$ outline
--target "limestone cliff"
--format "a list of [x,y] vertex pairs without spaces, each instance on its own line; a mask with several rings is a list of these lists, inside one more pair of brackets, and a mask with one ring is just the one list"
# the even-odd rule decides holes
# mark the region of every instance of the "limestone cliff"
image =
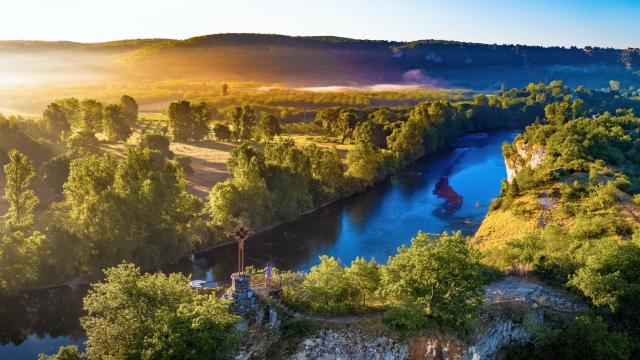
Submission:
[[544,160],[546,153],[546,147],[538,144],[527,144],[524,139],[519,138],[514,141],[513,145],[507,145],[502,149],[506,167],[507,182],[511,183],[519,171],[527,167],[534,169],[540,165]]

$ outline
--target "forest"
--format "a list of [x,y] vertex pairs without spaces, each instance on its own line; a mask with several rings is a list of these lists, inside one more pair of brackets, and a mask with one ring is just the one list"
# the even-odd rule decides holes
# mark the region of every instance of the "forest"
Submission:
[[[536,329],[534,342],[508,349],[510,357],[559,355],[559,344],[588,342],[585,349],[563,346],[563,358],[581,357],[579,351],[601,354],[600,358],[632,358],[638,354],[638,302],[640,291],[637,210],[640,205],[640,135],[639,102],[619,94],[613,81],[608,91],[570,88],[560,80],[472,96],[426,100],[415,105],[383,106],[322,105],[308,121],[287,122],[276,109],[248,103],[224,107],[200,98],[171,102],[159,120],[142,119],[136,99],[125,94],[111,104],[92,99],[63,98],[50,103],[39,118],[0,117],[0,163],[3,167],[4,205],[0,235],[0,292],[10,294],[79,279],[95,282],[86,298],[82,325],[87,335],[86,355],[92,358],[225,358],[239,340],[232,328],[237,319],[216,296],[193,293],[185,277],[152,272],[160,266],[229,239],[227,233],[241,223],[257,231],[292,220],[329,203],[363,191],[427,155],[448,147],[463,134],[496,129],[527,127],[525,132],[503,148],[505,158],[521,167],[511,182],[505,182],[499,197],[492,202],[488,220],[497,214],[515,222],[537,217],[538,196],[551,198],[555,205],[545,215],[544,226],[522,235],[496,238],[480,235],[470,239],[458,233],[436,235],[420,233],[383,264],[359,258],[346,267],[337,259],[324,256],[307,274],[280,271],[285,283],[282,300],[297,311],[312,314],[353,314],[382,310],[386,326],[403,335],[434,327],[465,336],[478,321],[481,287],[505,271],[524,269],[550,284],[568,288],[589,302],[590,310],[569,322]],[[188,192],[187,179],[192,170],[191,158],[174,154],[170,145],[177,143],[201,144],[222,143],[231,145],[226,165],[231,176],[214,184],[204,198]],[[544,161],[533,169],[518,154],[518,148],[544,147]],[[54,359],[78,358],[77,349],[63,347]],[[307,328],[313,325],[302,322],[288,325]]]

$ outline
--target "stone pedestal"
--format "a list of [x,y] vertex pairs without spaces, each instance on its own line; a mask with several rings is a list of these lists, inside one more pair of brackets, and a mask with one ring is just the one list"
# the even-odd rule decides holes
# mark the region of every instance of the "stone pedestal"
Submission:
[[250,287],[250,275],[246,274],[233,273],[231,276],[232,284],[231,288],[228,291],[227,295],[232,301],[230,305],[230,310],[239,315],[243,315],[247,313],[255,311],[257,308],[257,302],[256,295]]

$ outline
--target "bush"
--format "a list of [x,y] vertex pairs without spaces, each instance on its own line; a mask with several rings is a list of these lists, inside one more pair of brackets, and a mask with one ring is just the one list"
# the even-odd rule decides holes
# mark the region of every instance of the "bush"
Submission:
[[316,331],[317,327],[315,323],[309,319],[301,318],[292,318],[283,322],[281,329],[282,333],[285,338],[304,338],[312,334]]
[[65,154],[54,157],[42,165],[42,176],[45,183],[57,193],[62,193],[63,185],[66,182],[70,172],[70,158]]
[[426,327],[428,323],[428,320],[423,307],[416,303],[407,301],[394,306],[392,306],[385,311],[383,318],[383,322],[392,329],[399,332],[404,335],[412,334]]
[[171,159],[174,157],[174,153],[170,149],[170,142],[169,138],[163,135],[157,134],[145,134],[140,138],[139,145],[141,147],[160,151],[164,157]]
[[191,157],[187,156],[176,156],[175,159],[177,163],[181,166],[185,174],[191,174],[194,172],[192,166],[192,161]]

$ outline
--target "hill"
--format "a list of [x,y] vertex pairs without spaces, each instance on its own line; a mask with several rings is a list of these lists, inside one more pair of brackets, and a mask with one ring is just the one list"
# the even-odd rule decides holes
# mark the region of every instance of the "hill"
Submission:
[[[335,37],[295,37],[280,35],[252,34],[215,34],[182,40],[162,39],[141,39],[94,43],[25,41],[0,41],[0,73],[11,73],[4,81],[13,83],[56,82],[63,79],[55,76],[66,73],[73,75],[66,81],[127,80],[154,80],[177,79],[275,82],[299,86],[364,85],[383,83],[415,83],[432,86],[466,88],[477,90],[493,90],[503,85],[509,87],[549,79],[561,79],[572,85],[582,84],[588,87],[605,87],[610,79],[618,79],[624,87],[640,85],[636,71],[640,65],[640,49],[538,47],[534,46],[486,44],[433,40],[402,42],[363,40]],[[24,81],[20,74],[28,75]]]

